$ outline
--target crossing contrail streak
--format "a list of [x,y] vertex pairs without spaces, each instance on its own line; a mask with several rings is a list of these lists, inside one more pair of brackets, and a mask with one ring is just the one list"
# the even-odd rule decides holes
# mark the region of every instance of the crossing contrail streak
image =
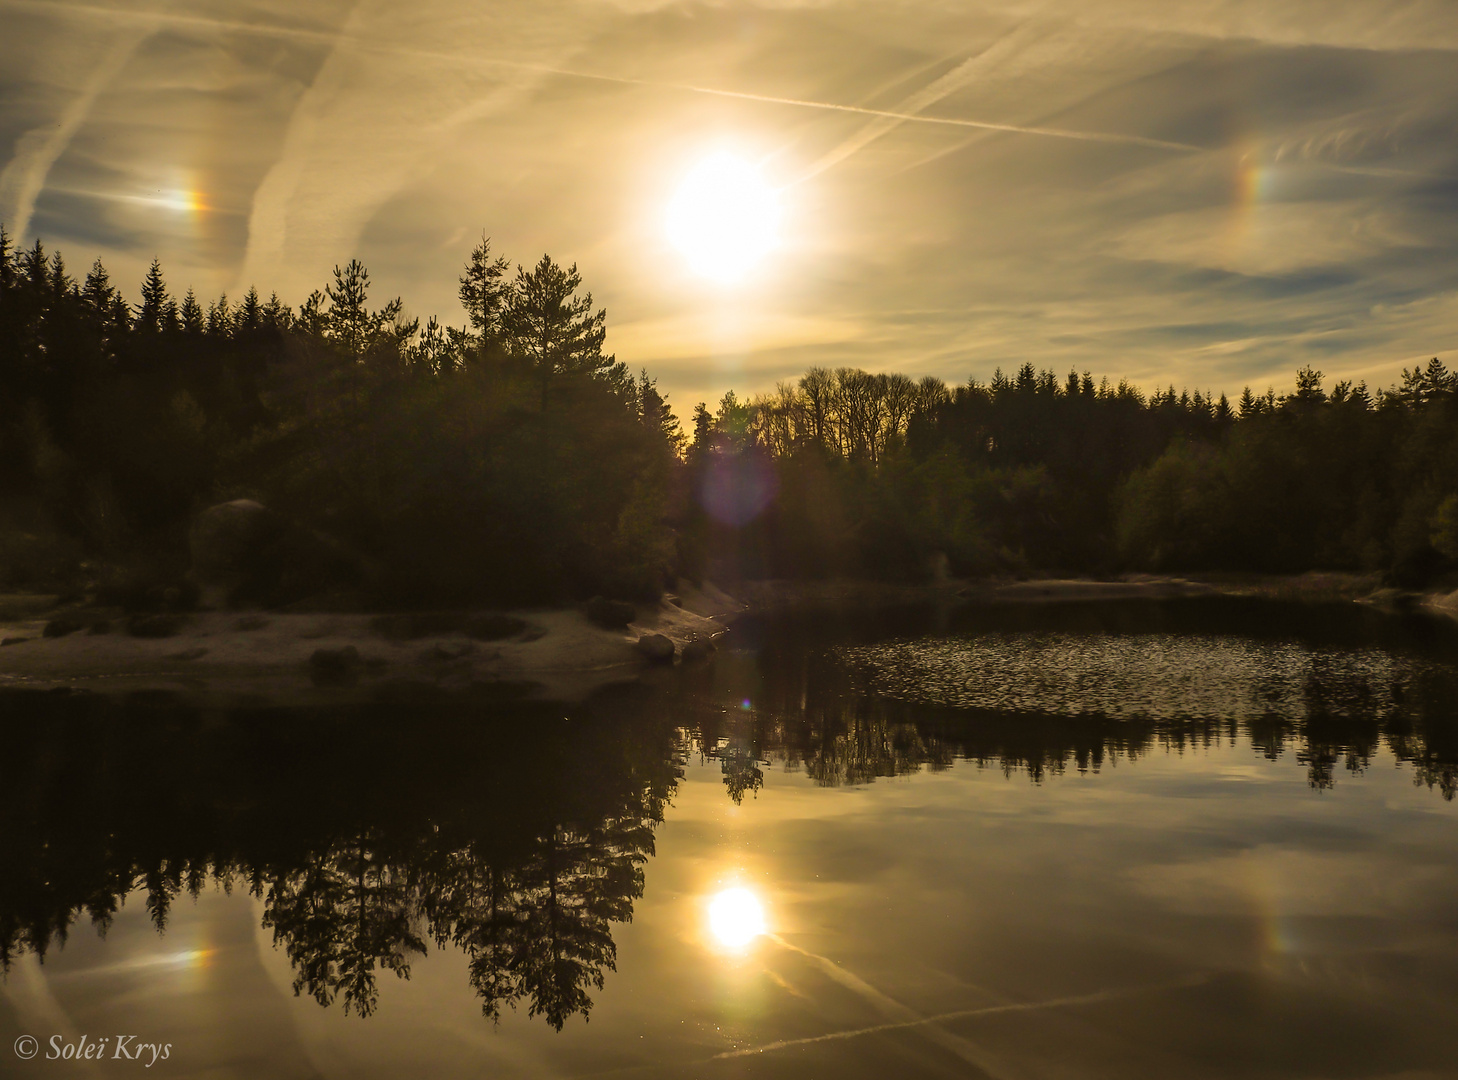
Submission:
[[1202,152],[1207,148],[1196,145],[1136,135],[995,122],[956,117],[942,117],[857,106],[697,86],[690,84],[662,83],[582,73],[562,72],[580,77],[675,89],[730,98],[886,118],[900,121],[1034,135],[1106,143],[1132,145],[1177,152]]
[[[919,1029],[926,1039],[972,1066],[993,1080],[1005,1080],[1007,1073],[998,1060],[969,1039],[938,1027],[935,1018],[925,1018],[907,1006],[887,995],[830,959],[800,948],[776,934],[770,934],[769,939],[788,951],[801,955],[816,965],[831,979],[861,997],[889,1019],[887,1024],[876,1026],[873,1030],[904,1028]],[[715,1057],[732,1057],[779,1048],[779,1044],[771,1044],[767,1047],[753,1048],[747,1051],[722,1053]],[[802,1040],[808,1042],[825,1041],[825,1036]],[[784,1045],[799,1045],[798,1040]]]
[[957,1010],[929,1016],[834,1032],[804,1038],[778,1041],[716,1054],[715,1059],[737,1058],[799,1046],[849,1039],[882,1032],[914,1028],[956,1019],[1093,1004],[1152,991],[1185,988],[1207,982],[1208,976],[1200,975],[1170,983],[1119,990],[1109,990],[1036,1002],[1012,1003]]
[[[1006,35],[981,52],[964,60],[954,68],[902,100],[893,112],[911,115],[921,115],[925,109],[968,85],[987,70],[994,67],[1010,54],[1015,54],[1024,44],[1027,27],[1022,27]],[[800,176],[801,181],[808,180],[845,160],[907,121],[899,118],[873,117],[859,130],[826,153]]]
[[[746,101],[862,116],[901,123],[917,123],[1141,147],[1178,152],[1201,152],[1206,147],[1137,135],[1007,123],[958,117],[932,116],[902,109],[883,109],[674,82],[644,79],[437,50],[381,43],[331,32],[171,13],[128,13],[91,5],[35,0],[0,0],[0,5],[67,11],[120,19],[145,19],[180,25],[348,46],[356,49],[458,63],[468,66],[496,67],[617,84],[669,90]],[[964,74],[958,68],[946,91]]]

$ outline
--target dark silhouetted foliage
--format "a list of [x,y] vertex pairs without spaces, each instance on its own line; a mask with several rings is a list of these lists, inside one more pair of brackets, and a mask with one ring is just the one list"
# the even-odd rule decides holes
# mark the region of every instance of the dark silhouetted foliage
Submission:
[[1223,396],[1159,391],[1148,397],[1125,382],[1115,386],[1072,371],[1064,381],[1027,363],[1014,375],[950,388],[939,381],[818,368],[748,403],[726,394],[716,414],[698,406],[688,464],[693,499],[684,511],[682,549],[689,564],[723,577],[860,575],[916,579],[941,573],[1108,572],[1122,569],[1296,571],[1318,568],[1386,571],[1399,584],[1419,585],[1454,560],[1458,547],[1458,379],[1436,359],[1385,393],[1341,382],[1327,395],[1320,371],[1302,368],[1294,395],[1243,393],[1237,413]]
[[252,290],[236,308],[222,296],[205,311],[190,292],[180,308],[170,299],[160,263],[152,263],[135,312],[120,298],[99,262],[80,286],[39,246],[16,253],[5,239],[0,263],[0,451],[7,463],[0,488],[0,573],[16,582],[62,581],[99,566],[124,565],[165,578],[185,571],[187,524],[206,505],[247,497],[340,541],[379,569],[373,599],[386,604],[558,601],[600,593],[623,596],[658,593],[672,565],[673,541],[666,519],[679,439],[676,421],[646,375],[637,380],[603,351],[605,314],[579,295],[580,275],[545,258],[511,280],[485,240],[472,254],[460,283],[469,325],[456,329],[404,319],[400,300],[372,306],[369,274],[357,260],[335,270],[334,280],[295,311]]
[[[580,274],[546,257],[513,275],[484,239],[471,254],[459,282],[466,326],[406,320],[400,299],[372,307],[368,271],[353,260],[295,310],[250,288],[242,303],[172,299],[160,263],[152,262],[134,308],[122,299],[98,261],[80,284],[38,243],[19,251],[0,233],[0,576],[15,584],[74,584],[124,572],[143,584],[182,577],[189,523],[205,506],[246,497],[340,544],[351,565],[368,568],[369,600],[389,606],[453,606],[655,596],[674,574],[715,578],[861,576],[916,580],[949,573],[1380,569],[1399,585],[1422,585],[1458,559],[1458,379],[1435,359],[1386,392],[1342,382],[1327,393],[1319,370],[1301,368],[1293,395],[1243,393],[1234,408],[1223,395],[1139,389],[1033,367],[961,385],[824,367],[749,400],[728,392],[716,408],[695,407],[690,442],[652,381],[605,354],[606,316],[581,289]],[[293,581],[289,596],[330,584]]]

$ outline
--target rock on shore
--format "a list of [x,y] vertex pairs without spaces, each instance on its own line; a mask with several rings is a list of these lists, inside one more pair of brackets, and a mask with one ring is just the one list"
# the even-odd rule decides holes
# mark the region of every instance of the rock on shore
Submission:
[[[509,612],[387,615],[312,613],[241,614],[215,611],[168,617],[167,633],[76,633],[46,637],[43,629],[60,615],[42,610],[8,612],[20,617],[0,620],[0,638],[22,638],[0,652],[0,689],[62,687],[103,692],[170,691],[191,699],[305,702],[327,695],[353,694],[370,697],[444,691],[535,696],[563,700],[580,699],[606,684],[636,679],[649,663],[668,661],[687,643],[720,635],[725,627],[681,599],[636,607],[632,622],[612,629],[593,624],[582,611],[539,609]],[[104,613],[74,611],[60,614],[77,624],[90,625]],[[638,644],[643,638],[653,639],[656,651],[651,659]]]

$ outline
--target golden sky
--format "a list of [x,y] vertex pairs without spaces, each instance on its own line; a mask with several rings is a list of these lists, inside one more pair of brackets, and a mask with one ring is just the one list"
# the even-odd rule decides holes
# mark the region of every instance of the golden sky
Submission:
[[[130,294],[155,253],[176,292],[241,294],[251,283],[296,304],[354,255],[371,269],[380,302],[399,293],[412,313],[462,323],[454,277],[483,231],[512,262],[573,261],[609,317],[609,350],[658,377],[682,416],[696,399],[767,388],[817,362],[962,380],[1026,362],[1237,394],[1244,383],[1284,387],[1301,364],[1386,385],[1406,362],[1453,353],[1458,335],[1458,7],[1450,0],[1095,0],[689,3],[650,0],[172,1],[0,0],[0,218],[12,233],[62,248],[75,272],[100,255]],[[778,244],[735,283],[701,277],[668,238],[667,207],[697,164],[728,153],[756,169],[780,200]]]

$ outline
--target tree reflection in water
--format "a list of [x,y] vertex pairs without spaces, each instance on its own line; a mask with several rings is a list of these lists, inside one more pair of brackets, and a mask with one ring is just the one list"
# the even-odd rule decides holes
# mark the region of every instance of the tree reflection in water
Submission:
[[611,925],[631,918],[664,807],[681,772],[678,734],[667,724],[564,717],[554,709],[364,707],[323,713],[249,711],[218,714],[161,703],[115,704],[85,696],[23,695],[10,698],[4,728],[9,772],[0,824],[0,962],[64,942],[74,920],[86,913],[103,934],[126,896],[140,889],[154,924],[163,931],[176,896],[241,881],[264,905],[263,923],[294,966],[294,991],[367,1017],[375,1010],[381,971],[405,978],[430,941],[459,948],[468,956],[470,980],[489,1018],[520,1001],[558,1030],[574,1014],[586,1015],[616,960]]
[[494,1020],[519,1003],[558,1030],[576,1013],[586,1017],[616,960],[612,924],[631,919],[664,810],[690,752],[720,762],[727,796],[737,803],[761,790],[770,765],[802,771],[819,786],[848,785],[966,762],[1041,782],[1071,769],[1092,773],[1116,759],[1245,742],[1270,759],[1295,758],[1318,791],[1334,785],[1340,769],[1359,774],[1383,747],[1446,800],[1458,793],[1458,682],[1451,662],[1401,653],[1376,676],[1317,661],[1287,672],[1287,685],[1252,685],[1239,714],[1065,712],[940,705],[875,692],[864,671],[834,647],[848,631],[786,622],[737,629],[744,648],[722,652],[716,665],[660,673],[658,682],[612,692],[574,709],[461,702],[361,705],[328,709],[203,709],[169,701],[13,693],[0,703],[5,779],[0,791],[0,963],[59,944],[83,914],[104,934],[125,898],[140,890],[152,921],[162,931],[177,896],[241,884],[264,903],[263,922],[294,968],[294,991],[365,1017],[376,1009],[381,971],[404,978],[429,945],[461,949],[484,1014]]
[[[904,612],[856,618],[837,613],[739,626],[754,647],[689,676],[701,706],[694,715],[697,750],[721,763],[727,792],[737,801],[763,784],[762,767],[774,761],[825,786],[857,784],[964,761],[1041,781],[1068,771],[1093,772],[1121,758],[1134,761],[1156,750],[1175,752],[1246,742],[1271,761],[1289,754],[1306,767],[1310,786],[1322,791],[1335,785],[1339,767],[1358,775],[1382,747],[1412,769],[1413,782],[1452,800],[1458,790],[1458,628],[1439,620],[1396,620],[1349,603],[1330,608],[1220,599],[1171,604],[1054,605],[1006,609],[968,608],[948,623],[945,613]],[[1193,669],[1223,657],[1202,654],[1205,642],[1235,642],[1254,671],[1225,672],[1224,694],[1195,695],[1181,691],[1186,672],[1156,655],[1147,673],[1150,708],[1088,708],[1088,695],[1051,693],[1052,682],[1074,687],[1098,670],[1071,670],[1023,692],[1018,708],[944,697],[919,682],[925,675],[946,675],[957,685],[977,666],[981,640],[999,638],[999,659],[1019,648],[1019,635],[1064,635],[1075,664],[1095,638],[1125,642],[1122,656],[1150,641],[1184,657]],[[926,641],[952,644],[942,670],[910,663]],[[980,673],[985,686],[1028,675],[1028,671]],[[1343,664],[1332,660],[1375,651],[1382,664]],[[1295,653],[1302,663],[1261,668],[1268,654],[1289,661]],[[926,639],[927,623],[939,619],[938,636]],[[887,631],[905,634],[887,645]]]

